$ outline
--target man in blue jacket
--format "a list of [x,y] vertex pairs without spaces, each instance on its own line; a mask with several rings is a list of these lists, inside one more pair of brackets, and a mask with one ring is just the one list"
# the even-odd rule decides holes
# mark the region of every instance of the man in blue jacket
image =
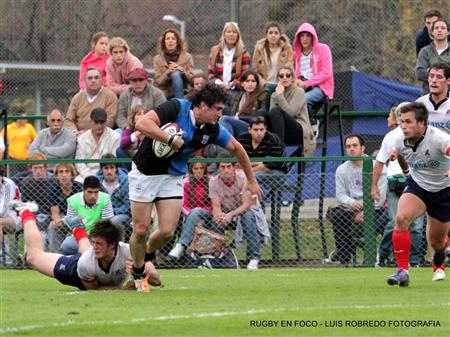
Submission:
[[[97,173],[97,177],[100,182],[100,190],[109,194],[114,212],[114,217],[111,219],[113,223],[122,225],[125,231],[125,238],[127,239],[131,233],[130,227],[131,215],[129,195],[128,177],[126,171],[115,164],[100,163],[100,169]],[[102,155],[102,159],[117,158],[111,154]]]

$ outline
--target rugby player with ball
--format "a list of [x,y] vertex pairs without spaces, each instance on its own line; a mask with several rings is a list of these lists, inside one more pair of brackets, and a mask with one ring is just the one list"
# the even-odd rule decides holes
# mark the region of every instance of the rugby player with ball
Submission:
[[[155,251],[160,248],[172,237],[181,212],[183,191],[182,180],[187,171],[187,162],[192,153],[210,144],[216,144],[225,148],[235,156],[243,169],[248,181],[248,186],[253,198],[261,198],[262,192],[252,171],[250,161],[241,144],[224,128],[219,123],[227,96],[220,86],[212,83],[206,83],[201,90],[192,94],[188,99],[174,99],[164,103],[147,113],[136,121],[136,130],[142,133],[145,137],[133,159],[133,167],[129,174],[129,195],[131,203],[133,230],[130,240],[131,253],[133,260],[133,274],[137,290],[145,292],[149,290],[144,268],[145,260],[153,259]],[[153,205],[155,205],[159,223],[159,229],[151,233],[147,243],[151,214]]]

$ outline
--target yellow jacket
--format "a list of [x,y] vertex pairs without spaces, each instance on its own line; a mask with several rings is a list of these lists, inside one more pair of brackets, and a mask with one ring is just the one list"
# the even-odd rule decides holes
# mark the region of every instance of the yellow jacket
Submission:
[[[21,127],[18,126],[16,122],[8,124],[7,129],[8,154],[11,159],[23,160],[27,159],[30,145],[36,136],[37,135],[36,131],[32,125],[28,123]],[[4,137],[4,129],[1,130],[1,136]]]

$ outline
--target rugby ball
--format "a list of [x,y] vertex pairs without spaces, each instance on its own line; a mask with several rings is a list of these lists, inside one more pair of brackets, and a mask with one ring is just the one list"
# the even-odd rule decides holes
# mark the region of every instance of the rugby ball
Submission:
[[[154,138],[152,145],[152,149],[156,157],[161,158],[167,158],[173,155],[176,151],[170,146],[168,144],[155,139]],[[161,130],[168,134],[169,135],[177,135],[175,134],[181,135],[181,130],[178,125],[179,124],[173,123],[168,123],[161,127]]]

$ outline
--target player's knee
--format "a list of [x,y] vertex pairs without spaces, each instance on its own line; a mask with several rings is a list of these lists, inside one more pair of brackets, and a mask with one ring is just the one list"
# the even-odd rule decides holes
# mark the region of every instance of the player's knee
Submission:
[[163,240],[167,241],[171,239],[174,235],[174,232],[175,230],[171,228],[167,229],[163,228],[160,228],[159,233],[160,231],[160,236]]
[[37,258],[35,253],[31,250],[29,250],[26,254],[26,263],[31,266],[34,266]]
[[137,237],[139,238],[146,237],[149,229],[148,224],[135,222],[133,224],[133,234]]
[[431,239],[430,238],[429,243],[431,247],[434,251],[438,252],[442,251],[446,249],[445,240],[443,239],[441,240]]
[[404,214],[398,212],[396,216],[396,228],[399,229],[404,230],[408,229],[411,219]]

